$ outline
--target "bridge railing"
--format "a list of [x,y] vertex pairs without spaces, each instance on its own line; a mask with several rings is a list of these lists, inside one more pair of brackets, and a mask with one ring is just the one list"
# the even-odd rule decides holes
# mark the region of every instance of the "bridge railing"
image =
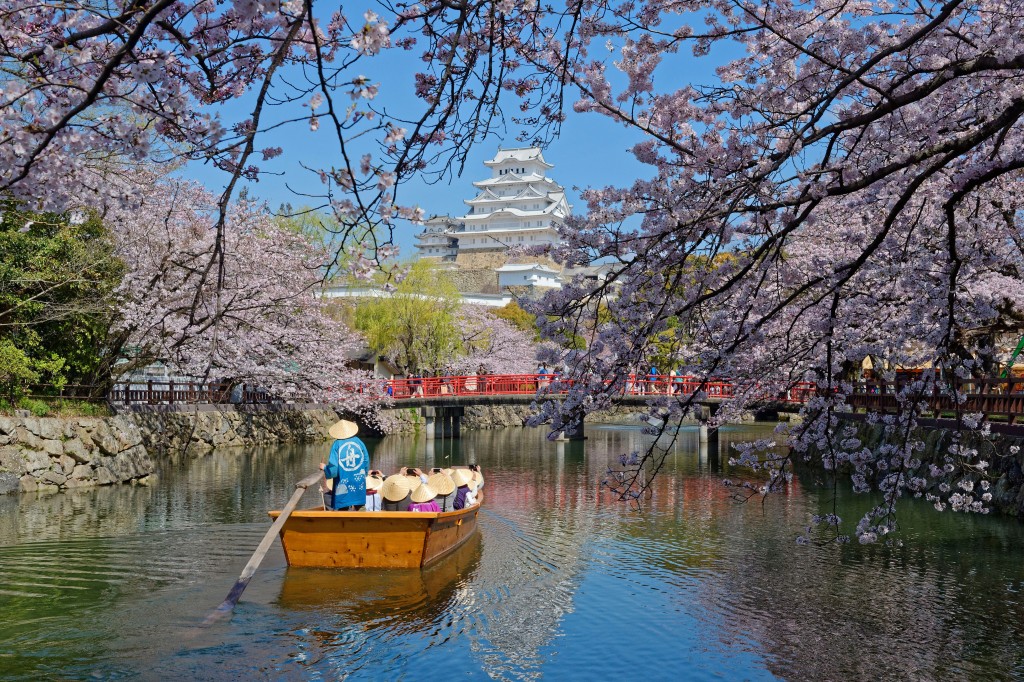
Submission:
[[[414,377],[390,380],[387,384],[387,393],[396,399],[420,397],[467,396],[492,395],[535,395],[539,390],[550,389],[555,382],[552,375],[519,374],[515,375],[468,375],[433,377]],[[566,388],[560,388],[559,392],[564,392]]]
[[[393,379],[386,383],[387,393],[396,399],[454,396],[566,394],[574,382],[552,374],[517,374],[513,375],[471,375]],[[702,390],[709,399],[727,399],[735,396],[735,384],[727,379],[715,379],[705,382],[695,376],[632,374],[623,381],[622,395],[634,396],[661,395],[689,395]],[[765,400],[780,402],[802,403],[817,392],[814,382],[799,382],[786,391],[772,395],[765,396]]]
[[[1024,415],[1024,378],[987,378],[983,379],[958,379],[949,383],[933,385],[927,390],[914,397],[919,401],[924,401],[930,410],[936,414],[956,412],[977,413],[1005,418],[1011,424]],[[907,381],[888,382],[879,380],[857,382],[854,386],[854,391],[847,401],[853,407],[882,412],[895,412],[899,405],[898,395],[911,383]],[[961,396],[961,401],[954,401],[953,390]]]
[[277,398],[264,389],[246,384],[234,386],[220,382],[147,381],[135,382],[117,382],[109,393],[109,402],[124,404],[260,404],[275,402]]

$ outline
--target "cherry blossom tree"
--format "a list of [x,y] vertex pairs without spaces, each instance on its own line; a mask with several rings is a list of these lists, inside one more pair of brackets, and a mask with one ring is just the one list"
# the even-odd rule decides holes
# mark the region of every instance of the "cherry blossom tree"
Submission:
[[452,363],[452,370],[457,374],[473,375],[481,365],[491,374],[532,374],[536,371],[539,346],[532,334],[494,315],[484,307],[475,305],[463,305],[459,312],[459,327],[462,338],[461,346],[464,354]]
[[[438,159],[461,163],[471,143],[502,123],[496,116],[496,96],[510,65],[496,61],[489,49],[501,17],[483,1],[457,8],[446,3],[391,6],[348,14],[335,6],[321,7],[310,0],[271,3],[249,0],[220,3],[207,0],[119,0],[107,3],[61,1],[43,4],[6,0],[0,26],[0,192],[31,203],[33,209],[62,212],[80,206],[83,189],[91,189],[104,204],[127,199],[109,177],[130,172],[134,162],[190,160],[209,164],[226,172],[224,192],[217,198],[217,253],[222,249],[228,211],[241,179],[259,179],[262,164],[282,153],[275,131],[301,125],[326,136],[324,164],[307,168],[321,187],[305,193],[336,215],[339,236],[369,238],[371,248],[388,250],[395,218],[418,219],[423,212],[398,203],[398,187],[412,173],[449,174],[449,163],[431,164]],[[423,55],[424,72],[415,78],[423,107],[394,116],[375,103],[381,84],[364,75],[381,51],[415,49]],[[361,263],[365,275],[374,262]]]
[[[593,329],[587,351],[568,358],[580,382],[561,412],[546,415],[557,424],[608,403],[630,370],[645,363],[655,340],[676,334],[680,371],[704,379],[727,375],[740,385],[737,406],[810,378],[821,391],[804,412],[806,421],[786,436],[797,452],[823,451],[829,467],[851,466],[858,489],[876,486],[884,492],[884,504],[868,513],[856,529],[861,541],[872,541],[894,529],[893,504],[902,495],[928,496],[939,506],[982,511],[984,499],[962,494],[987,464],[979,453],[953,447],[937,469],[922,462],[912,427],[934,385],[950,391],[948,378],[978,376],[992,361],[987,331],[1021,319],[1021,125],[1024,55],[1016,38],[1024,16],[1013,3],[711,3],[580,4],[559,51],[553,42],[524,44],[524,52],[542,71],[579,90],[575,109],[607,116],[644,134],[632,153],[651,168],[651,177],[586,192],[587,212],[571,220],[556,258],[574,265],[604,258],[613,263],[607,281],[581,281],[550,295],[537,312],[558,313],[546,327],[551,336],[581,329],[599,304],[607,305],[611,320]],[[839,417],[852,388],[850,370],[868,355],[897,366],[935,368],[903,388],[899,416],[884,418],[899,444],[870,450]],[[682,49],[701,59],[726,42],[744,53],[716,67],[717,81],[702,87],[678,76]],[[786,482],[789,458],[764,462],[753,449],[737,461],[767,469],[767,480],[753,489],[764,493]],[[655,407],[672,418],[690,413],[703,395],[663,400]],[[949,479],[971,480],[951,496]],[[598,54],[606,48],[615,54],[611,64]]]
[[[812,0],[800,4],[711,0],[569,0],[560,6],[528,0],[386,3],[360,17],[319,13],[312,0],[285,3],[133,0],[102,4],[39,4],[7,0],[0,28],[0,190],[41,210],[66,211],[78,203],[84,186],[114,205],[127,198],[110,179],[134,159],[202,159],[226,171],[230,180],[209,214],[215,240],[194,284],[226,285],[233,192],[239,179],[259,177],[258,161],[280,153],[270,139],[279,125],[298,124],[330,133],[335,154],[312,170],[343,236],[371,224],[369,251],[391,255],[390,228],[396,218],[418,219],[419,211],[400,202],[401,183],[412,173],[457,171],[470,144],[510,125],[528,137],[558,132],[569,112],[604,116],[635,131],[641,140],[632,151],[650,175],[585,192],[586,211],[569,222],[552,257],[569,265],[610,262],[607,280],[577,280],[537,306],[551,338],[586,338],[586,347],[559,356],[577,382],[561,411],[542,415],[556,426],[607,404],[628,373],[646,362],[654,344],[678,358],[680,371],[701,377],[730,376],[740,386],[736,407],[806,378],[820,387],[801,427],[786,436],[799,454],[813,445],[833,466],[852,465],[857,487],[879,486],[886,503],[866,516],[857,534],[868,541],[892,530],[891,506],[904,494],[931,496],[938,506],[979,509],[977,497],[941,490],[940,478],[977,476],[985,461],[975,452],[951,451],[937,474],[920,461],[912,434],[923,396],[952,377],[981,376],[992,364],[990,331],[1016,325],[1021,297],[1021,131],[1024,10],[1019,3],[985,0],[926,3]],[[839,418],[851,389],[851,370],[865,355],[898,365],[936,367],[902,389],[899,416],[889,418],[903,445],[869,452]],[[414,82],[421,108],[394,113],[377,103],[380,85],[363,76],[363,66],[386,50],[415,50],[423,65]],[[692,411],[700,394],[688,399],[659,398],[667,423]],[[786,461],[769,463],[765,492],[786,481]],[[230,121],[217,107],[233,99],[249,113]],[[373,257],[354,259],[354,270],[370,273]],[[716,76],[692,83],[702,64]],[[762,466],[752,450],[743,461]]]
[[116,294],[119,312],[117,330],[126,333],[126,345],[135,350],[135,365],[160,359],[187,375],[263,386],[283,398],[333,403],[353,412],[370,412],[381,402],[382,390],[370,373],[348,367],[349,359],[363,346],[361,337],[328,315],[318,289],[323,255],[301,235],[277,225],[265,209],[248,201],[231,205],[224,231],[224,267],[219,281],[203,279],[216,243],[216,199],[193,183],[163,179],[139,197],[132,211],[112,212],[107,220],[119,234],[119,254],[129,268]]

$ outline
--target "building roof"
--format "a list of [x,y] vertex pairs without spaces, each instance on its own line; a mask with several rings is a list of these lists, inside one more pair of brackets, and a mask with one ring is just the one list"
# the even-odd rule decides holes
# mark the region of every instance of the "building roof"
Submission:
[[499,149],[494,158],[483,163],[487,166],[495,166],[507,161],[532,161],[537,162],[547,168],[551,168],[554,166],[546,162],[539,147],[522,147],[524,148]]
[[563,188],[546,176],[535,173],[520,175],[510,173],[510,174],[489,178],[471,183],[476,187],[481,188],[498,185],[502,185],[528,183],[544,183],[549,184],[561,190]]
[[538,263],[531,263],[527,264],[507,264],[494,270],[497,272],[516,272],[533,271],[544,272],[554,274],[558,274],[559,271],[548,266]]

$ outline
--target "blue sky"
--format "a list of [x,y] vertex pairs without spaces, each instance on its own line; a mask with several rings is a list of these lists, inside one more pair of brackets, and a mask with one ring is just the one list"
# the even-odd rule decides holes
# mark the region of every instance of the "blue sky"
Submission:
[[[597,114],[576,114],[569,102],[566,109],[567,119],[558,138],[544,149],[545,158],[556,167],[550,173],[553,179],[564,186],[576,213],[584,211],[579,191],[584,188],[628,184],[636,178],[650,177],[652,169],[636,161],[629,151],[630,147],[642,139],[640,134]],[[283,155],[268,162],[253,161],[265,171],[258,183],[247,183],[250,194],[265,200],[273,209],[286,202],[296,206],[310,203],[293,190],[316,192],[322,187],[315,176],[300,166],[327,167],[339,164],[337,146],[333,133],[325,128],[313,133],[302,122],[278,129],[258,140],[257,149],[269,146],[282,146]],[[399,203],[419,205],[428,215],[441,214],[460,215],[466,210],[462,201],[475,195],[471,182],[489,176],[489,170],[481,164],[496,152],[499,146],[510,147],[523,146],[514,139],[520,130],[510,122],[506,134],[478,142],[471,153],[462,176],[432,185],[418,178],[413,179],[400,189]],[[421,67],[418,51],[391,50],[358,65],[351,74],[363,73],[382,86],[376,103],[398,111],[415,112],[423,106],[413,95],[413,75]],[[713,79],[712,68],[723,60],[713,58],[695,59],[685,52],[669,57],[655,75],[655,83],[662,92],[680,87],[695,79],[705,83]],[[224,186],[225,176],[212,168],[195,164],[184,170],[185,174],[199,180],[215,193]],[[404,258],[414,255],[414,234],[421,228],[406,224],[396,230],[395,237]],[[251,103],[242,99],[224,111],[225,124],[244,118]],[[291,117],[307,112],[297,103],[281,109]],[[614,78],[615,70],[611,63],[619,54],[607,53],[609,77]],[[517,111],[516,103],[510,97],[505,106],[507,110]]]

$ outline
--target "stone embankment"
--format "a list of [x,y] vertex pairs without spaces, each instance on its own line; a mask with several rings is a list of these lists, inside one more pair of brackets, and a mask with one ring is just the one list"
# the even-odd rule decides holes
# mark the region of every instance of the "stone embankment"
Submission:
[[150,452],[173,456],[182,455],[198,456],[222,447],[248,446],[282,442],[302,442],[327,439],[327,430],[340,416],[335,410],[321,406],[294,405],[279,409],[257,406],[243,406],[219,408],[204,405],[202,410],[185,409],[179,411],[139,410],[129,414],[142,432],[143,443]]
[[53,491],[125,482],[143,482],[156,468],[143,443],[143,436],[137,424],[129,417],[97,418],[70,418],[0,417],[0,493],[20,491]]
[[157,459],[204,455],[215,448],[326,439],[327,428],[339,417],[334,410],[322,407],[292,406],[288,409],[245,408],[201,406],[204,409],[140,409],[109,417],[38,418],[34,417],[0,417],[0,494],[15,492],[48,492],[121,483],[146,483],[157,470]]

